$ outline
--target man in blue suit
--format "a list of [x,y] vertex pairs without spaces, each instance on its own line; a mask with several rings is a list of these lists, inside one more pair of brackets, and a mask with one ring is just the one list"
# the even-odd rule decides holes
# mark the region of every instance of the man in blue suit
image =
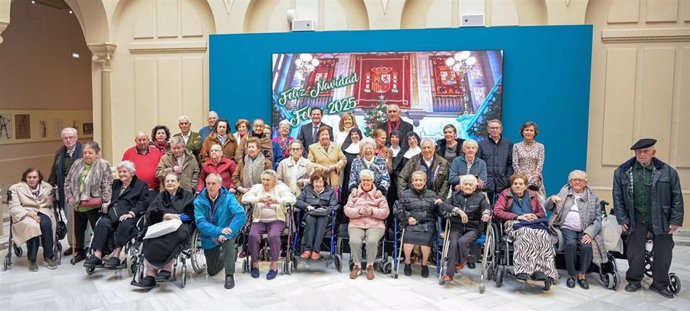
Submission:
[[200,192],[194,201],[196,226],[201,234],[202,245],[207,264],[207,271],[210,276],[217,274],[223,267],[226,273],[224,288],[233,289],[235,285],[234,275],[235,267],[235,238],[241,231],[247,219],[244,209],[238,202],[233,194],[226,189],[222,187],[222,177],[216,173],[210,173],[206,179],[206,188]]

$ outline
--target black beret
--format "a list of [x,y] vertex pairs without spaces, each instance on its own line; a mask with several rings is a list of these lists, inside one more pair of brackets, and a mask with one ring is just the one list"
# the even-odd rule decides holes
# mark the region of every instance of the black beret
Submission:
[[656,139],[650,138],[643,138],[639,140],[629,149],[631,150],[635,150],[647,148],[653,146],[657,141]]

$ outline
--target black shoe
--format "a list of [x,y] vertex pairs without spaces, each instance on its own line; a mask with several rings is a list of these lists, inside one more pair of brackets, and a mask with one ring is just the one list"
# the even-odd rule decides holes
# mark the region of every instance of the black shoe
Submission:
[[424,278],[428,278],[429,274],[429,270],[428,265],[422,265],[421,268],[422,266],[421,272],[421,276]]
[[411,276],[412,273],[411,268],[411,264],[405,264],[404,270],[404,274],[407,276]]
[[631,283],[629,282],[625,287],[625,291],[630,292],[634,292],[638,291],[641,287],[641,284],[639,283]]
[[661,289],[657,289],[656,287],[652,286],[650,286],[650,289],[658,293],[662,296],[670,299],[674,298],[675,296],[669,289],[665,288]]
[[226,275],[225,279],[225,283],[224,285],[225,289],[231,289],[235,287],[235,284],[234,275]]
[[467,265],[467,267],[470,269],[474,269],[476,268],[476,264],[473,262],[469,262],[468,260]]
[[113,256],[109,258],[109,260],[105,263],[104,267],[108,269],[114,269],[118,268],[121,264],[120,258]]
[[170,280],[171,276],[171,272],[164,270],[160,270],[157,274],[155,278],[155,281],[158,283],[162,282],[166,282]]
[[535,280],[543,281],[546,280],[546,276],[543,272],[539,271],[537,271],[533,273],[532,278]]
[[251,277],[254,278],[259,278],[260,274],[260,272],[258,268],[251,268]]
[[515,276],[517,280],[527,281],[529,279],[529,275],[525,273],[520,273]]
[[574,288],[576,284],[576,281],[574,277],[570,276],[569,276],[566,282],[566,284],[568,288]]
[[150,276],[145,276],[139,283],[132,281],[131,285],[133,285],[141,288],[150,289],[156,286],[156,281],[154,277]]
[[577,283],[578,283],[579,286],[583,289],[589,289],[589,287],[588,283],[586,279],[578,279]]
[[77,253],[73,255],[72,259],[70,261],[71,264],[73,265],[82,261],[86,259],[86,255],[85,252],[80,252],[78,251]]
[[84,261],[84,267],[90,267],[88,268],[94,267],[98,265],[102,265],[102,260],[94,255],[91,255],[89,258]]
[[66,249],[63,253],[64,256],[71,256],[73,252],[73,248],[71,247],[70,247]]

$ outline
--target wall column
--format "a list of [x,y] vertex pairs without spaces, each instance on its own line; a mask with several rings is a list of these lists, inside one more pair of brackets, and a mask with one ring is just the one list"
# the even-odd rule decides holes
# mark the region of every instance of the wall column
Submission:
[[[4,31],[8,26],[10,22],[10,16],[11,4],[12,0],[0,0],[0,45],[3,41],[2,34]],[[0,233],[2,229],[0,227]]]
[[[94,127],[100,127],[100,137],[94,136],[94,140],[100,139],[99,143],[101,144],[102,154],[103,158],[114,164],[112,134],[113,134],[112,119],[111,86],[110,80],[111,60],[116,47],[113,43],[107,42],[100,44],[90,44],[89,48],[93,54],[92,61],[101,66],[101,72],[100,76],[101,80],[101,104],[101,119],[100,126],[94,123]],[[94,120],[97,119],[94,115]]]

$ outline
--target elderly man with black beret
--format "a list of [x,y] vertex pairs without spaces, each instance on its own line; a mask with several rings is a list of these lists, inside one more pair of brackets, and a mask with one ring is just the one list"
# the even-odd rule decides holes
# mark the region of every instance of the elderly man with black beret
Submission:
[[674,294],[669,289],[669,279],[668,274],[672,259],[672,251],[674,246],[673,235],[683,223],[684,206],[678,173],[675,169],[655,157],[655,139],[645,138],[636,142],[631,148],[634,152],[634,157],[621,164],[614,172],[613,187],[613,196],[615,215],[624,232],[628,234],[626,256],[630,265],[626,275],[627,284],[625,290],[629,292],[635,292],[641,288],[641,282],[644,276],[645,256],[646,237],[651,234],[654,247],[652,270],[653,280],[650,289],[667,298],[674,298]]

